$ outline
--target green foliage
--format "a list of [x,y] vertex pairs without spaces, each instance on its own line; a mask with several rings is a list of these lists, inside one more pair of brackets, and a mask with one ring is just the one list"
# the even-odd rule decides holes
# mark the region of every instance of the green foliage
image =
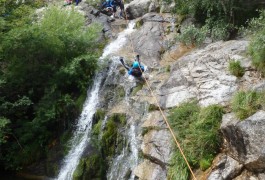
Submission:
[[[26,4],[16,6],[14,3],[9,9],[2,10],[11,14],[7,17],[1,18],[0,23],[5,25],[0,34],[0,98],[0,117],[10,120],[10,125],[3,127],[5,129],[11,127],[12,136],[1,147],[2,153],[6,156],[0,156],[0,160],[7,169],[16,169],[22,166],[25,166],[44,156],[50,142],[57,138],[65,130],[70,130],[73,123],[80,111],[80,105],[84,98],[80,98],[82,94],[86,94],[87,87],[91,84],[93,76],[97,68],[97,60],[102,49],[101,46],[96,44],[100,32],[100,28],[97,24],[86,27],[84,17],[74,10],[70,11],[53,7],[48,8],[40,22],[35,22],[32,18],[30,7],[40,6],[38,5],[31,5]],[[19,142],[24,147],[20,148]]]
[[216,20],[215,18],[207,18],[205,22],[205,28],[209,30],[208,33],[209,33],[211,38],[215,41],[221,40],[225,40],[229,39],[229,29],[233,29],[233,26],[225,21],[224,19],[220,19]]
[[143,88],[143,84],[142,83],[138,83],[140,84],[137,84],[137,86],[133,88],[133,90],[131,94],[134,96],[135,95],[137,95],[135,94]]
[[151,111],[159,110],[159,107],[158,106],[154,104],[150,104],[148,108],[149,113]]
[[241,65],[240,61],[235,61],[233,60],[229,62],[229,70],[231,74],[237,77],[242,77],[244,75],[245,71],[243,67]]
[[263,99],[264,99],[265,96],[262,96],[265,94],[258,93],[253,91],[249,91],[245,92],[243,91],[239,91],[241,92],[236,93],[233,98],[232,101],[232,108],[233,112],[235,112],[238,118],[242,120],[250,116],[256,112],[261,106],[262,105],[260,100]]
[[255,33],[252,36],[248,51],[252,58],[252,62],[255,67],[261,72],[264,77],[265,75],[265,10],[264,10],[260,12],[260,17],[255,19],[252,19],[252,21],[250,21],[250,25],[249,32]]
[[101,179],[101,172],[104,171],[103,167],[100,166],[102,160],[98,154],[92,154],[85,158],[83,158],[81,159],[75,171],[74,170],[73,178],[74,180],[91,179]]
[[3,117],[0,117],[0,145],[4,143],[6,143],[7,139],[6,141],[7,137],[8,139],[7,135],[10,130],[8,126],[10,124],[10,120],[7,119]]
[[211,162],[213,158],[214,157],[209,157],[211,158],[205,159],[200,160],[199,165],[201,169],[201,170],[205,171],[206,170],[211,166]]
[[[125,146],[124,145],[123,139],[124,139],[120,131],[121,128],[125,126],[126,122],[126,115],[124,114],[113,114],[107,119],[106,123],[103,129],[103,120],[106,114],[102,112],[104,111],[98,110],[95,116],[101,117],[103,118],[99,118],[97,124],[94,125],[92,129],[91,138],[92,145],[95,149],[97,153],[98,157],[97,161],[95,161],[94,165],[93,163],[86,167],[91,167],[85,171],[84,170],[84,174],[78,179],[88,177],[90,177],[86,179],[91,179],[101,177],[101,179],[105,179],[106,177],[106,173],[110,162],[114,155],[120,153],[121,147]],[[93,172],[90,172],[91,168],[93,168]],[[83,175],[86,174],[90,174],[90,176]],[[79,174],[77,170],[76,176]]]
[[197,28],[193,25],[189,25],[191,26],[188,26],[182,31],[180,35],[177,36],[177,40],[178,40],[184,44],[184,45],[193,46],[198,46],[202,44],[206,37],[207,29],[203,28],[205,27],[198,29],[200,28]]
[[85,162],[84,159],[81,159],[77,167],[74,172],[73,177],[74,180],[78,180],[81,179],[82,176],[84,171],[85,166]]
[[[216,154],[218,153],[221,141],[221,139],[218,131],[221,121],[223,111],[221,106],[216,105],[212,105],[202,109],[198,106],[196,102],[189,102],[183,104],[176,108],[172,110],[169,116],[170,123],[173,128],[176,135],[178,139],[181,144],[182,149],[185,149],[185,153],[186,157],[192,168],[196,168],[200,167],[200,169],[204,170],[208,168],[211,164],[211,162]],[[189,177],[189,171],[182,156],[177,148],[176,149],[171,161],[173,165],[169,170],[168,178],[170,179],[187,180]]]
[[155,126],[149,126],[147,127],[143,127],[142,130],[141,135],[143,136],[149,132],[149,131],[154,130],[158,130],[158,131],[162,129],[162,128]]
[[242,25],[246,25],[246,21],[250,18],[258,16],[256,10],[260,6],[257,4],[247,5],[246,1],[240,0],[225,0],[227,1],[219,0],[173,0],[163,0],[169,2],[175,2],[175,6],[174,13],[181,15],[185,15],[189,17],[193,17],[198,21],[196,22],[203,26],[206,25],[209,30],[208,34],[215,40],[225,40],[233,38],[238,31],[238,27]]

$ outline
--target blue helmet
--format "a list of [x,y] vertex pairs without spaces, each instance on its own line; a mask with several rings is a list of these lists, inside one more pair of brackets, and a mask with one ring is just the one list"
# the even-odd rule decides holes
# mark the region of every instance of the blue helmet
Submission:
[[138,68],[139,66],[139,62],[135,61],[133,64],[133,68]]

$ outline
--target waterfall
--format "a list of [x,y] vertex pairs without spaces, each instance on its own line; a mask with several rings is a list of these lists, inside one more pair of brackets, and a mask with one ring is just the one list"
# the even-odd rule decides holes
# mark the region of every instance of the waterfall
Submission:
[[137,148],[139,143],[136,137],[136,126],[135,124],[131,124],[127,133],[126,136],[128,138],[129,146],[127,146],[123,147],[122,153],[120,155],[113,159],[113,163],[111,165],[107,175],[107,179],[110,180],[118,180],[123,179],[134,180],[135,178],[134,173],[133,175],[132,171],[136,166],[138,163],[138,148]]
[[[68,180],[72,179],[73,174],[78,164],[84,150],[87,146],[90,140],[89,138],[89,134],[91,130],[92,126],[92,119],[93,115],[96,111],[98,103],[98,95],[103,77],[103,73],[98,72],[94,79],[94,83],[84,104],[82,112],[78,120],[77,126],[70,143],[71,148],[68,154],[65,158],[62,166],[59,172],[57,179],[60,180]],[[130,22],[128,28],[122,32],[118,34],[117,39],[110,43],[104,50],[102,55],[98,61],[101,62],[109,55],[116,52],[125,45],[128,35],[133,32],[134,22]],[[109,70],[110,71],[114,70],[111,67]]]
[[[107,179],[110,180],[118,180],[122,179],[133,180],[136,178],[132,172],[138,163],[138,149],[139,143],[137,139],[136,134],[138,134],[137,129],[137,122],[135,122],[132,117],[131,119],[128,119],[128,125],[129,127],[125,134],[124,141],[128,140],[128,146],[124,146],[122,150],[122,151],[123,152],[113,159],[112,163],[109,170],[108,169]],[[128,95],[129,94],[130,88],[126,88],[126,95],[124,99],[129,106],[130,102],[130,98],[129,100]]]

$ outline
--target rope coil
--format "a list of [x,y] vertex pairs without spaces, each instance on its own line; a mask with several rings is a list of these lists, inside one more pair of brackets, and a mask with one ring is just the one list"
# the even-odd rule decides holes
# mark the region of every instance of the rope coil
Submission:
[[[193,171],[183,151],[170,125],[165,115],[160,106],[156,96],[155,95],[147,79],[143,76],[142,76],[145,81],[147,85],[149,90],[150,90],[152,96],[154,97],[155,101],[155,102],[161,113],[164,120],[167,125],[168,129],[169,129],[172,136],[182,156],[185,161],[186,165],[188,166],[189,170],[191,173],[194,180],[197,180]],[[133,45],[131,34],[129,34],[129,38],[130,40],[131,46],[133,53],[135,53],[135,49]],[[127,26],[129,25],[126,11],[124,9],[124,13]],[[140,67],[141,73],[143,73],[142,69]],[[124,1],[122,0],[123,2],[124,4]],[[162,14],[161,16],[163,17]],[[164,28],[163,26],[162,28]]]

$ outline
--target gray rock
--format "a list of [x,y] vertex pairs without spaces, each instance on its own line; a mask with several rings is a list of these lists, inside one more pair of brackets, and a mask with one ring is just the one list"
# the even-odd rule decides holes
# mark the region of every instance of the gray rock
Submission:
[[235,124],[228,124],[222,127],[221,130],[227,142],[230,149],[229,153],[238,161],[242,163],[247,169],[258,172],[261,172],[265,170],[265,135],[264,131],[265,123],[265,111],[260,111],[243,121],[239,122]]
[[169,163],[171,155],[171,141],[167,140],[171,138],[170,132],[168,130],[165,122],[160,112],[161,111],[153,111],[149,113],[143,121],[142,127],[147,131],[144,135],[143,140],[141,147],[141,149],[144,155],[144,157],[157,164],[161,166],[161,167],[165,167]]
[[258,176],[259,180],[265,180],[265,173],[262,173],[258,174]]
[[140,17],[145,14],[148,13],[149,7],[152,1],[150,0],[135,0],[131,2],[127,5],[125,10],[127,14],[128,19],[134,19]]
[[243,40],[239,41],[235,41],[219,42],[208,45],[206,48],[194,51],[191,53],[180,58],[176,63],[172,65],[170,77],[163,85],[160,89],[160,104],[165,108],[177,106],[184,101],[194,98],[198,99],[200,104],[203,106],[207,106],[211,104],[220,104],[225,105],[229,102],[234,92],[237,90],[238,86],[236,77],[230,74],[228,70],[228,67],[230,56],[236,55],[240,56],[246,49],[248,42]]
[[171,151],[169,147],[171,147],[171,141],[168,140],[171,138],[170,134],[168,130],[151,130],[144,136],[142,145],[141,146],[142,151],[144,155],[144,157],[161,166],[161,167],[165,167],[168,163],[169,164],[171,153]]
[[263,81],[259,83],[258,84],[253,86],[252,90],[254,91],[258,91],[261,92],[265,90],[265,81]]
[[239,121],[239,120],[234,113],[227,113],[229,114],[224,114],[222,118],[221,129],[226,128],[224,127],[236,125]]
[[[240,175],[233,179],[234,180],[260,180],[254,173],[246,170],[244,170]],[[262,180],[264,180],[263,178]]]
[[160,12],[165,13],[171,13],[172,11],[175,7],[175,2],[173,2],[170,4],[169,4],[166,2],[162,1],[160,5]]
[[141,55],[142,62],[146,65],[150,67],[151,65],[151,67],[155,66],[159,62],[161,55],[161,51],[164,49],[162,41],[163,29],[162,30],[163,27],[161,23],[155,22],[147,22],[143,24],[143,25],[140,29],[131,35],[135,51],[136,52]]
[[166,170],[162,168],[158,165],[153,163],[148,160],[144,160],[144,162],[140,164],[135,168],[133,172],[139,179],[144,180],[163,180],[167,179]]
[[216,170],[215,170],[209,175],[208,180],[225,180],[232,179],[237,176],[239,175],[242,170],[243,166],[242,164],[239,164],[239,162],[228,156],[225,155],[221,157],[219,162],[217,165]]

